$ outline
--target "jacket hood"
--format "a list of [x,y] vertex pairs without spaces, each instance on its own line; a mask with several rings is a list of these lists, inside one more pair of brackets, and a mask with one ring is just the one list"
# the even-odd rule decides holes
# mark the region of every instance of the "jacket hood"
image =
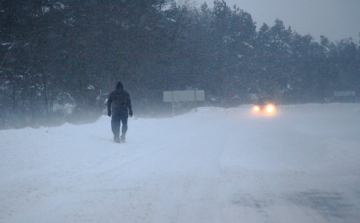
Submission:
[[122,90],[123,88],[123,83],[122,85],[121,81],[119,81],[116,86],[116,90]]

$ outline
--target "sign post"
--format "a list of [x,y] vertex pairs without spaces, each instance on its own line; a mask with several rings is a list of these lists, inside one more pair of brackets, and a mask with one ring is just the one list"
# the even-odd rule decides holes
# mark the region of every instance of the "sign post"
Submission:
[[172,99],[172,117],[174,117],[175,104],[174,101],[174,93],[175,92],[171,91]]
[[194,96],[195,108],[195,112],[197,112],[197,94],[196,96],[197,92],[197,88],[195,88],[194,91]]

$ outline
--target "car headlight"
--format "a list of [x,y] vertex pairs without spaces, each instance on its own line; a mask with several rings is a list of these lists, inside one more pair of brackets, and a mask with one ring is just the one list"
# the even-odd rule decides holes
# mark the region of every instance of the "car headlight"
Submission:
[[275,106],[273,105],[267,105],[266,107],[266,111],[267,113],[271,113],[275,112]]
[[254,112],[255,111],[256,112],[260,111],[260,107],[256,105],[253,107]]

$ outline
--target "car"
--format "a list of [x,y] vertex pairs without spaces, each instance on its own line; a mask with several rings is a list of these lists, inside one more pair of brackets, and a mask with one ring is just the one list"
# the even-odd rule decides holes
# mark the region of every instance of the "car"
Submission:
[[274,99],[275,98],[269,97],[261,97],[254,103],[253,110],[254,113],[271,114],[275,114],[277,111],[277,105]]

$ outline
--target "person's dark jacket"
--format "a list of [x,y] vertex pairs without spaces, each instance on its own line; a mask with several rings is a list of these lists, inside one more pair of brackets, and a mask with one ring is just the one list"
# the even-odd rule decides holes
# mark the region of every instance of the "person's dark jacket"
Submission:
[[115,113],[127,116],[129,115],[130,117],[133,115],[131,103],[130,94],[126,91],[125,91],[121,82],[117,82],[116,89],[109,94],[109,97],[107,103],[108,112],[108,116],[111,116],[112,113]]

